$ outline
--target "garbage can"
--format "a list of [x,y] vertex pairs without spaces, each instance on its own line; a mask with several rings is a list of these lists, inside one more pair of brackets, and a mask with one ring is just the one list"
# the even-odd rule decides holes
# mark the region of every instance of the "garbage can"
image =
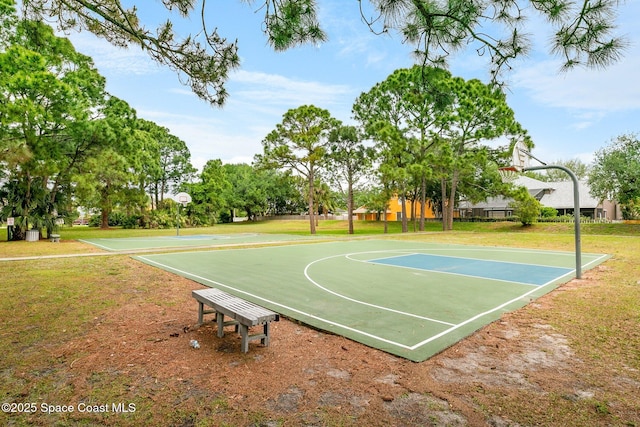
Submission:
[[39,239],[39,230],[35,229],[33,229],[27,231],[25,240],[31,242],[40,240]]

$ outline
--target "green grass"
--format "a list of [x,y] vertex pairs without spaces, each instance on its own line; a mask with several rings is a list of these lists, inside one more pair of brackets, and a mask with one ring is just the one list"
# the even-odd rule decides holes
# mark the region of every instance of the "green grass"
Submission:
[[[269,220],[265,221],[232,223],[200,228],[180,228],[180,235],[251,233],[260,233],[309,235],[309,222],[304,220]],[[570,223],[540,223],[525,227],[516,222],[455,222],[453,233],[460,232],[488,232],[525,234],[532,233],[550,233],[573,234],[574,226]],[[104,231],[96,227],[77,226],[73,227],[62,227],[59,231],[63,240],[70,240],[100,238],[142,237],[153,236],[172,236],[176,234],[176,229],[123,229],[117,226]],[[588,235],[640,236],[640,224],[612,223],[594,224],[581,224],[582,233]],[[347,235],[347,222],[340,220],[320,220],[317,227],[317,235]],[[354,221],[354,235],[375,235],[384,233],[384,223],[379,221]],[[425,232],[442,232],[442,226],[439,221],[426,221],[425,226]],[[401,222],[387,222],[388,234],[396,234],[401,233]],[[409,234],[414,233],[418,230],[417,224],[409,222]],[[0,229],[0,243],[6,242],[6,229]]]

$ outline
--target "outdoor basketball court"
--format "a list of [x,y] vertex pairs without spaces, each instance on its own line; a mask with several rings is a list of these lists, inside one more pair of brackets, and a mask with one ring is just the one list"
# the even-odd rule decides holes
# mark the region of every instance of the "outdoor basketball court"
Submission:
[[[575,257],[573,252],[557,252],[523,249],[437,244],[381,239],[331,242],[208,251],[170,253],[138,256],[138,260],[191,279],[209,287],[215,287],[320,329],[335,333],[384,351],[416,361],[425,360],[509,311],[519,308],[575,277]],[[593,267],[607,259],[607,255],[582,253],[583,271]],[[277,333],[271,339],[278,340]]]
[[309,240],[310,238],[323,239],[321,237],[313,236],[304,236],[277,234],[242,233],[236,234],[177,235],[171,236],[144,237],[130,238],[107,238],[85,239],[80,241],[91,244],[105,250],[118,252],[139,251],[158,249],[211,247],[240,245],[244,244],[259,243],[279,243],[287,241]]

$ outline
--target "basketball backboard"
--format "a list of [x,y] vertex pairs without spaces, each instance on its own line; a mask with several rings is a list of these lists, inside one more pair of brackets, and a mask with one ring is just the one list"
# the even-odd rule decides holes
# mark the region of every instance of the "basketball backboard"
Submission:
[[187,204],[191,203],[192,199],[190,195],[189,194],[184,192],[180,192],[173,197],[174,200],[179,203],[185,208]]
[[514,145],[512,155],[512,167],[513,167],[520,171],[529,166],[530,156],[528,149],[525,143],[521,141],[517,141]]

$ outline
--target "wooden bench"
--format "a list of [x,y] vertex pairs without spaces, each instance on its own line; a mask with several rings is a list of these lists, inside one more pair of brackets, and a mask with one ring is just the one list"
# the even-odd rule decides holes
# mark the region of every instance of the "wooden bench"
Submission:
[[[198,317],[198,325],[203,324],[203,315],[215,313],[218,330],[217,334],[219,338],[224,336],[224,326],[235,325],[236,333],[239,330],[242,340],[241,344],[243,353],[248,353],[249,341],[260,339],[263,345],[268,346],[270,337],[270,322],[279,320],[278,314],[262,307],[214,288],[196,290],[192,291],[192,296],[199,302]],[[263,325],[263,333],[253,335],[249,335],[249,328],[257,325]],[[205,305],[214,308],[211,310],[204,310]],[[232,320],[224,322],[224,316],[231,318]]]

